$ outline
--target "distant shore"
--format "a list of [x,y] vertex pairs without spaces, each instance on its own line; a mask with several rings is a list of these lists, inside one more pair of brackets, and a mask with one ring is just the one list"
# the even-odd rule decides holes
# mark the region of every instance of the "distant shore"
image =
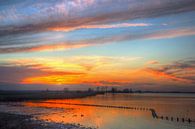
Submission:
[[59,91],[0,91],[0,102],[17,101],[21,101],[36,100],[40,100],[57,99],[66,99],[81,98],[91,96],[93,96],[99,93],[94,92],[80,91],[71,91],[67,92]]
[[38,120],[33,119],[33,117],[29,115],[19,115],[15,114],[5,113],[0,112],[0,129],[93,129],[89,127],[84,127],[80,125],[70,124],[57,123],[49,122]]
[[132,94],[163,94],[194,94],[195,92],[185,92],[171,91],[167,92],[159,91],[133,91],[133,92],[129,90],[121,91],[109,91],[105,92],[99,91],[100,92],[96,91],[6,91],[0,90],[0,102],[8,102],[23,101],[40,100],[58,99],[68,99],[81,98],[90,96],[94,96],[98,94],[109,93],[115,94],[119,93]]

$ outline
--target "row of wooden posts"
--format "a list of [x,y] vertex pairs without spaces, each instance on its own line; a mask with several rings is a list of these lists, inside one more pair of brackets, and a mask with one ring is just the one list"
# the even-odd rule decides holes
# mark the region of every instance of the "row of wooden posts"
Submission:
[[[187,123],[195,122],[195,121],[191,121],[193,120],[189,118],[188,119],[182,118],[177,117],[177,118],[165,116],[158,116],[156,112],[153,108],[134,107],[124,106],[118,106],[108,105],[92,104],[75,103],[62,103],[50,102],[46,102],[48,103],[63,104],[70,105],[85,106],[100,107],[109,108],[113,108],[128,109],[138,110],[145,111],[150,111],[152,113],[152,117],[156,119],[168,120],[172,121],[176,120],[174,121],[181,122],[189,122]],[[44,101],[43,103],[45,103]]]

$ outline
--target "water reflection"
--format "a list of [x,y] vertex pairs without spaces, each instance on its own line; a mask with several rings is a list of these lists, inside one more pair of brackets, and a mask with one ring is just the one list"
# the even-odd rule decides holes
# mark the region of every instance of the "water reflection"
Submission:
[[[113,126],[114,129],[116,126],[116,122],[118,127],[121,127],[124,122],[128,122],[127,123],[135,121],[134,122],[139,121],[138,117],[139,118],[146,119],[151,119],[151,113],[149,112],[132,111],[127,110],[113,109],[109,109],[97,107],[77,106],[65,105],[61,104],[60,108],[74,109],[72,111],[68,113],[64,113],[43,115],[39,116],[40,119],[44,119],[45,120],[58,122],[71,123],[78,123],[92,127],[106,128],[109,127],[109,128]],[[54,105],[49,103],[50,104],[44,103],[38,104],[28,103],[28,106],[50,107],[54,108],[55,107],[59,107],[59,105],[55,104]],[[124,125],[124,127],[128,127],[131,125]]]
[[28,107],[38,107],[56,109],[64,109],[64,112],[58,112],[39,115],[37,117],[44,120],[51,121],[67,123],[78,123],[82,125],[104,129],[117,129],[115,128],[125,129],[129,128],[138,129],[146,128],[151,129],[155,128],[162,129],[183,128],[181,129],[190,128],[188,129],[194,128],[194,123],[190,124],[186,122],[185,123],[174,121],[170,121],[158,119],[153,119],[150,111],[142,110],[123,110],[115,108],[96,107],[92,106],[72,105],[68,105],[65,103],[80,104],[90,104],[95,105],[99,104],[121,106],[126,106],[152,108],[158,112],[159,116],[162,115],[172,117],[188,118],[189,117],[193,119],[195,118],[195,111],[193,110],[195,107],[195,96],[164,96],[144,95],[146,96],[140,95],[119,94],[115,95],[109,94],[107,95],[98,95],[98,96],[79,99],[63,100],[52,100],[37,102],[26,102],[24,105]]

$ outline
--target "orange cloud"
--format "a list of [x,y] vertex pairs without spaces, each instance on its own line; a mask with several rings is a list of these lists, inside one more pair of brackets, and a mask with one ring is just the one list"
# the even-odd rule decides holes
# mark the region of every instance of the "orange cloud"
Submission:
[[[122,57],[100,56],[71,56],[73,57],[55,58],[41,58],[27,59],[13,60],[9,60],[10,64],[15,64],[12,66],[20,66],[34,71],[39,70],[32,75],[23,77],[21,83],[26,84],[50,84],[54,85],[57,84],[80,85],[87,84],[85,85],[106,86],[127,86],[135,84],[168,84],[172,83],[176,84],[192,83],[192,81],[185,76],[182,72],[175,74],[176,69],[180,68],[180,66],[182,71],[184,67],[189,68],[184,71],[192,69],[191,65],[187,62],[185,65],[180,63],[176,65],[166,66],[162,66],[156,65],[155,68],[145,68],[145,63],[139,62],[141,58],[139,57]],[[193,76],[193,73],[189,73],[188,76]],[[170,70],[166,71],[168,67]],[[141,67],[139,63],[142,63]],[[139,64],[139,67],[136,66]]]
[[53,31],[64,31],[66,32],[75,30],[80,29],[104,29],[117,28],[132,27],[140,27],[149,26],[152,24],[140,23],[121,23],[117,24],[110,24],[94,25],[83,25],[76,27],[54,27],[48,28],[48,30]]
[[50,74],[52,75],[42,76],[28,77],[24,79],[23,79],[21,83],[24,84],[49,84],[54,85],[58,84],[56,85],[67,84],[80,84],[80,82],[76,80],[82,75],[54,75]]
[[76,44],[75,42],[75,44],[69,43],[58,43],[54,44],[50,44],[40,45],[30,46],[26,46],[20,47],[22,46],[17,47],[1,48],[0,49],[0,53],[10,53],[25,52],[30,52],[45,51],[63,50],[71,49],[75,48],[79,48],[89,46],[93,45],[92,44],[84,43],[80,43]]
[[[25,59],[18,61],[11,61],[16,63],[19,65],[24,65],[31,67],[35,69],[39,69],[44,72],[47,72],[47,74],[38,75],[38,76],[27,77],[22,80],[23,85],[24,84],[81,84],[100,85],[119,85],[126,84],[130,82],[130,79],[126,80],[126,77],[122,76],[120,77],[117,75],[122,73],[121,69],[123,69],[124,64],[127,65],[134,61],[134,60],[138,60],[141,58],[136,57],[130,58],[126,57],[114,57],[92,56],[79,56],[77,57],[68,57],[64,59],[40,59],[40,58],[32,60]],[[119,68],[115,71],[113,71],[113,68]],[[35,64],[39,64],[40,65],[35,65]]]
[[187,83],[191,83],[191,81],[187,79],[177,77],[173,75],[167,73],[152,69],[145,69],[145,71],[152,74],[157,77],[161,77],[173,80],[174,81],[184,82]]
[[159,62],[155,60],[150,60],[152,61],[149,61],[145,64],[153,64],[151,65],[155,64],[159,64]]

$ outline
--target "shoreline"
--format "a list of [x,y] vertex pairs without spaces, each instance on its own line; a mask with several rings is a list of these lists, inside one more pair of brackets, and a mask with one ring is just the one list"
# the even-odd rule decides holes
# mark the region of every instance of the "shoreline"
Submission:
[[0,112],[0,129],[94,129],[90,127],[84,127],[78,124],[66,124],[50,122],[39,120],[34,119],[33,116],[29,115],[24,115],[14,114],[10,113]]
[[42,100],[59,99],[69,99],[82,98],[92,96],[94,96],[101,93],[93,92],[79,91],[71,91],[67,92],[59,91],[0,91],[0,102],[20,102],[25,101]]
[[[41,120],[37,120],[33,115],[22,114],[12,113],[8,112],[0,111],[0,129],[95,129],[90,127],[85,127],[79,124],[71,123],[58,123]],[[100,94],[96,92],[87,92],[79,91],[81,92],[71,91],[67,92],[59,91],[35,91],[31,92],[27,91],[23,92],[19,91],[20,92],[12,91],[8,91],[4,92],[0,91],[0,103],[9,102],[17,102],[32,101],[36,101],[54,99],[72,99],[88,97],[98,95],[96,94]]]

